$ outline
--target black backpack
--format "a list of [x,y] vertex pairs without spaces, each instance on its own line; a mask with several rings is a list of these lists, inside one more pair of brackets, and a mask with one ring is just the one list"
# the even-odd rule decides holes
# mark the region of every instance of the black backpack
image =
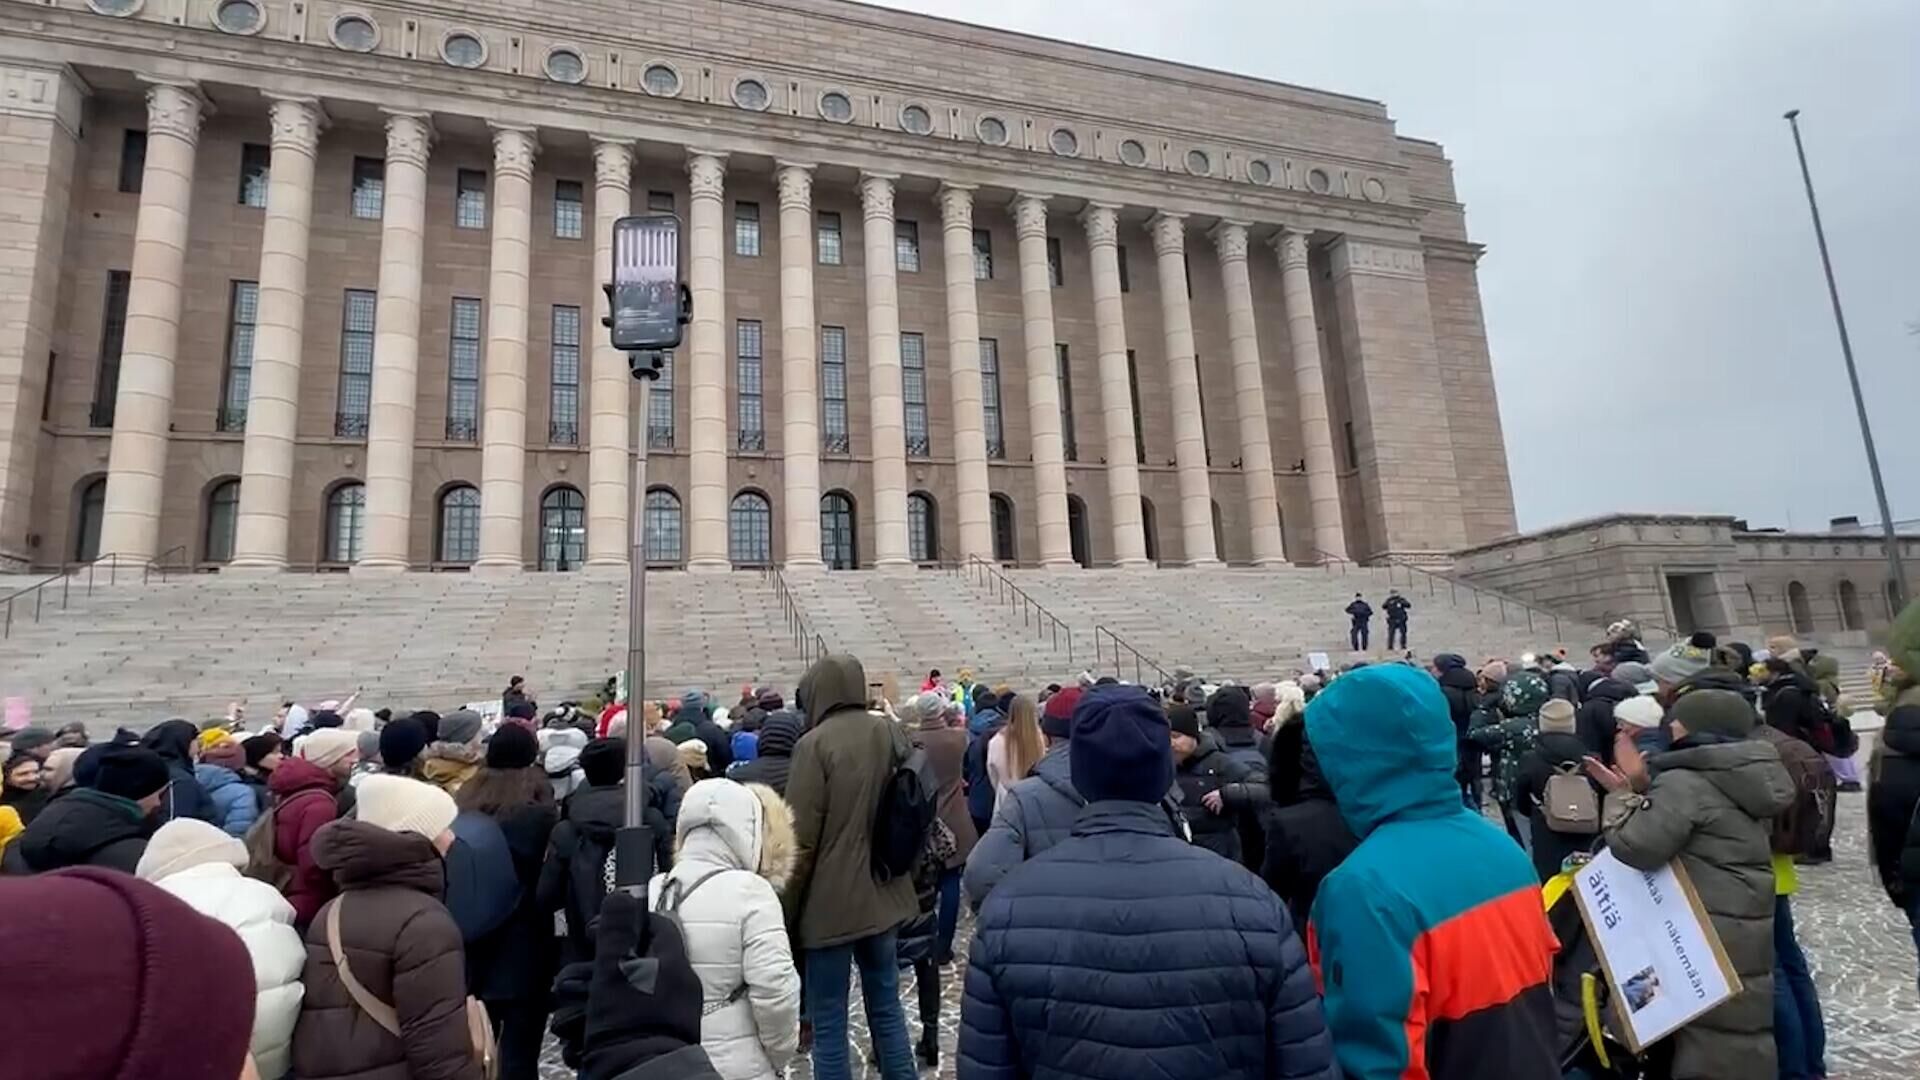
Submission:
[[896,766],[883,787],[873,823],[871,860],[874,877],[883,884],[910,874],[926,843],[936,816],[938,785],[925,750],[914,746],[903,760]]

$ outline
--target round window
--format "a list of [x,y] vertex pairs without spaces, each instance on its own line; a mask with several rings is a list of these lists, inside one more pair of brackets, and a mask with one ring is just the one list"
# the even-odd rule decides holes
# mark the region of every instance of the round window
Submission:
[[88,0],[89,7],[97,13],[119,17],[130,16],[140,11],[144,4],[144,0]]
[[586,64],[581,54],[570,48],[555,48],[548,53],[544,66],[547,76],[552,80],[565,83],[579,83],[584,80],[586,73]]
[[442,41],[441,52],[444,60],[453,66],[465,68],[476,68],[485,62],[487,51],[485,44],[475,34],[465,31],[456,31],[448,34]]
[[1050,136],[1049,145],[1054,153],[1061,156],[1077,156],[1079,152],[1079,145],[1077,135],[1071,130],[1067,128],[1055,128]]
[[1209,175],[1211,171],[1211,162],[1207,153],[1201,150],[1195,149],[1188,152],[1185,158],[1185,164],[1189,173],[1196,175]]
[[341,49],[358,52],[371,52],[378,44],[379,35],[377,26],[367,17],[356,14],[343,14],[336,18],[330,28],[330,35],[334,44]]
[[918,135],[927,135],[933,132],[933,122],[931,114],[925,107],[915,104],[904,106],[900,114],[901,127],[907,132]]
[[853,119],[853,108],[850,98],[844,93],[837,91],[829,91],[821,96],[819,104],[819,112],[823,119],[843,124],[849,122]]
[[735,83],[732,96],[736,106],[752,111],[764,111],[770,104],[770,94],[765,84],[757,79],[743,78]]
[[1140,141],[1133,139],[1126,139],[1121,142],[1118,149],[1118,155],[1121,162],[1130,166],[1145,166],[1147,159],[1147,152],[1145,147]]
[[646,67],[642,76],[643,87],[652,95],[670,97],[678,94],[681,84],[680,76],[674,68],[664,63],[653,63]]
[[1009,135],[1008,129],[1004,121],[994,116],[982,116],[975,127],[978,137],[984,143],[995,146],[1003,146],[1007,144]]
[[1331,189],[1331,177],[1324,169],[1315,167],[1309,171],[1307,177],[1307,186],[1313,192],[1319,194],[1328,194]]
[[1248,177],[1251,182],[1261,185],[1269,185],[1272,180],[1272,171],[1270,165],[1262,160],[1256,159],[1249,162],[1248,167]]
[[223,0],[215,6],[212,15],[213,22],[218,29],[231,34],[251,34],[257,32],[264,24],[264,15],[256,0]]
[[1368,201],[1374,202],[1385,201],[1387,194],[1387,189],[1383,181],[1376,177],[1369,177],[1363,185],[1363,196]]

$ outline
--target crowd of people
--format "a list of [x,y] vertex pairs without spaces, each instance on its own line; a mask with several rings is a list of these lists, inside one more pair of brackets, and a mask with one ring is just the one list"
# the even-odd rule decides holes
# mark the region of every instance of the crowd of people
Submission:
[[[1757,650],[1700,633],[1651,653],[1623,622],[1578,665],[1558,650],[1472,663],[1454,652],[1236,686],[1182,670],[1151,688],[1084,674],[1034,691],[935,671],[903,702],[879,698],[857,658],[827,655],[793,689],[744,686],[736,702],[693,689],[672,700],[540,710],[526,681],[513,679],[495,710],[388,712],[345,702],[287,703],[273,723],[250,733],[239,710],[202,725],[179,719],[94,742],[83,726],[8,731],[0,819],[0,994],[11,1003],[7,1053],[53,1077],[534,1078],[548,1033],[588,1080],[779,1077],[803,1053],[819,1080],[844,1080],[859,1051],[889,1080],[938,1064],[942,981],[963,979],[957,1066],[961,1077],[1594,1077],[1824,1077],[1824,1021],[1791,913],[1799,866],[1830,860],[1837,791],[1863,778],[1832,658],[1786,638]],[[1597,963],[1552,897],[1601,849],[1638,870],[1683,866],[1742,988],[1736,996],[1631,1059],[1605,1016],[1568,997]],[[1873,860],[1890,900],[1920,924],[1920,604],[1901,614],[1872,675],[1885,725],[1863,777]],[[614,888],[630,739],[642,739],[653,876],[639,897]],[[850,977],[857,968],[870,1046],[849,1047]],[[899,996],[909,969],[919,990],[915,1018]],[[1389,627],[1404,636],[1406,607],[1388,598]],[[964,911],[975,928],[964,957],[954,948]]]

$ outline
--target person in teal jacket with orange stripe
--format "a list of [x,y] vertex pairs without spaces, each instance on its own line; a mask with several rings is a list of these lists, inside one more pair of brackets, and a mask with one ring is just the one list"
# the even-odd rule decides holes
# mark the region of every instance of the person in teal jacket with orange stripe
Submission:
[[1309,916],[1309,954],[1322,986],[1327,1024],[1347,1080],[1557,1080],[1561,1077],[1550,979],[1552,958],[1559,946],[1546,920],[1537,879],[1524,852],[1493,823],[1463,807],[1455,781],[1456,735],[1445,699],[1433,677],[1406,665],[1376,665],[1342,676],[1314,698],[1306,713],[1307,736],[1343,817],[1362,842],[1323,882]]

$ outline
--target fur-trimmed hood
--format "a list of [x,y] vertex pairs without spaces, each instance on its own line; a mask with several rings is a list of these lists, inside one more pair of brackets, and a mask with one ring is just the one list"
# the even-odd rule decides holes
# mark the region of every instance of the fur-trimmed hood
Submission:
[[791,874],[795,845],[792,815],[785,801],[769,787],[755,783],[742,784],[728,779],[710,779],[694,784],[683,797],[676,829],[676,861],[706,863],[717,867],[750,870],[770,882],[777,891],[784,888]]

